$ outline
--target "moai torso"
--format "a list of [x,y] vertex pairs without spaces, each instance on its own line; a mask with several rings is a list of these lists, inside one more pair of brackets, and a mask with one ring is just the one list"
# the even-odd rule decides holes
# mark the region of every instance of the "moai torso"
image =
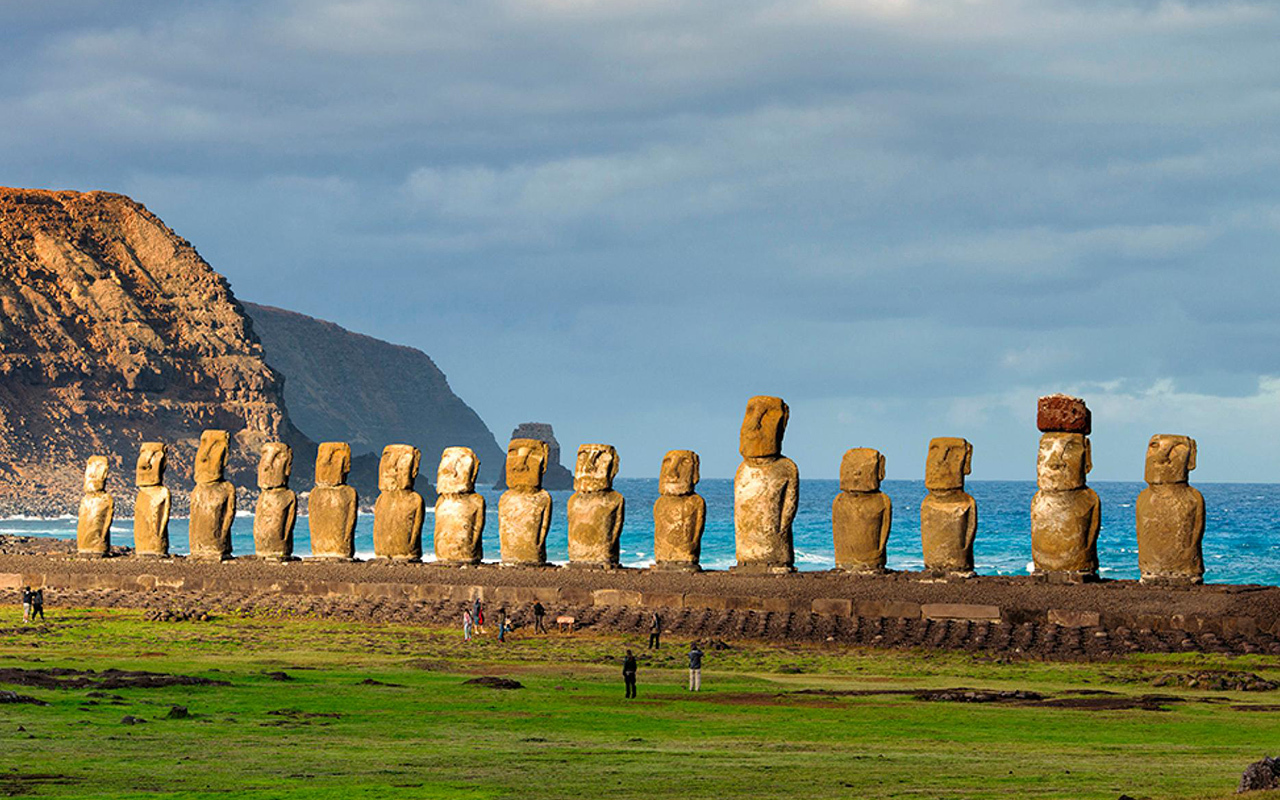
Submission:
[[376,558],[400,561],[415,561],[421,559],[421,532],[425,515],[425,501],[413,488],[420,462],[420,451],[408,445],[388,445],[383,451],[379,475],[380,495],[375,503],[374,536],[374,549]]
[[1205,502],[1200,492],[1188,484],[1189,471],[1195,468],[1196,442],[1187,436],[1158,435],[1151,438],[1146,457],[1146,480],[1149,485],[1137,496],[1136,519],[1139,565],[1143,583],[1195,584],[1202,582],[1204,570],[1202,544],[1205,527]]
[[234,486],[223,478],[229,445],[229,433],[219,430],[206,430],[202,434],[194,471],[196,484],[190,496],[189,551],[192,558],[222,560],[232,557],[231,530],[235,514],[236,499]]
[[615,568],[620,564],[620,538],[624,522],[625,504],[623,496],[611,488],[618,468],[617,452],[611,445],[587,444],[580,447],[575,470],[575,493],[567,500],[568,536],[568,549],[571,566],[581,566]]
[[972,445],[962,438],[941,437],[931,440],[926,463],[926,487],[929,491],[921,505],[921,534],[924,568],[926,572],[959,576],[971,576],[974,572],[973,549],[978,521],[976,501],[964,491],[965,477],[971,471]]
[[350,467],[351,453],[349,444],[338,442],[326,442],[319,446],[315,471],[315,484],[308,498],[308,520],[312,557],[327,560],[352,560],[355,555],[354,533],[358,509],[358,497],[354,488],[345,484]]
[[287,487],[291,471],[292,451],[288,445],[277,442],[265,445],[262,451],[258,473],[259,497],[256,505],[253,528],[256,555],[260,558],[270,560],[288,560],[293,558],[293,531],[296,519],[297,503],[295,493]]
[[880,491],[880,482],[884,479],[885,459],[878,451],[866,448],[854,448],[845,453],[840,472],[841,491],[833,501],[832,518],[836,568],[857,573],[876,573],[884,571],[886,563],[886,549],[891,527],[892,509],[890,498]]
[[654,548],[655,568],[694,571],[700,570],[700,545],[705,525],[706,509],[705,500],[696,493],[696,486],[700,478],[699,459],[696,453],[686,450],[672,450],[665,455],[660,474],[660,496],[655,502],[653,510],[654,524]]
[[1090,447],[1085,433],[1047,432],[1041,438],[1037,468],[1038,490],[1031,503],[1031,532],[1033,561],[1036,573],[1072,579],[1084,579],[1096,575],[1098,565],[1096,542],[1100,527],[1100,503],[1097,494],[1085,485],[1087,472],[1091,469]]
[[740,452],[744,460],[736,472],[734,487],[734,516],[737,569],[745,571],[788,572],[794,569],[792,526],[798,505],[799,475],[795,463],[781,455],[781,445],[789,413],[788,406],[779,398],[761,396],[750,398],[740,434]]
[[439,464],[436,489],[438,494],[434,514],[434,547],[437,563],[448,565],[479,564],[483,557],[482,537],[485,524],[486,504],[484,497],[475,492],[475,482],[480,464],[479,460],[469,447],[449,447],[444,450]]
[[77,551],[82,556],[99,557],[107,555],[110,549],[110,528],[113,518],[114,504],[112,498],[105,490],[108,467],[108,462],[105,456],[93,456],[88,459],[84,481],[84,494],[79,509],[77,525]]
[[504,566],[544,566],[546,562],[546,540],[551,521],[552,499],[549,493],[540,488],[548,457],[548,445],[540,440],[528,439],[513,439],[509,445],[506,463],[506,479],[509,487],[499,499],[499,529],[501,561]]
[[167,557],[169,553],[168,527],[171,505],[171,494],[163,484],[163,479],[167,453],[166,446],[158,442],[146,442],[141,446],[135,470],[135,482],[138,488],[134,509],[134,547],[136,556],[155,557]]

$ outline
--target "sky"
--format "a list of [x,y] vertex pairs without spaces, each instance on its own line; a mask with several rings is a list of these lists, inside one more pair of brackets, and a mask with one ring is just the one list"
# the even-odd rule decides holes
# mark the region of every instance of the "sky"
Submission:
[[697,449],[704,477],[730,477],[738,464],[737,433],[749,395],[781,395],[792,411],[784,449],[806,477],[835,478],[843,451],[863,445],[884,451],[890,478],[921,478],[929,437],[962,435],[975,444],[972,479],[1034,479],[1036,397],[1056,390],[1085,396],[1093,411],[1094,480],[1141,480],[1146,441],[1153,433],[1187,433],[1199,441],[1198,481],[1277,482],[1280,473],[1280,7],[1272,2],[1147,2],[1139,0],[644,0],[215,0],[204,2],[0,2],[0,185],[124,192],[147,205],[229,278],[236,296],[309,314],[429,353],[501,442],[520,421],[552,422],[569,461],[580,442],[616,444],[624,477],[655,477],[665,449]]

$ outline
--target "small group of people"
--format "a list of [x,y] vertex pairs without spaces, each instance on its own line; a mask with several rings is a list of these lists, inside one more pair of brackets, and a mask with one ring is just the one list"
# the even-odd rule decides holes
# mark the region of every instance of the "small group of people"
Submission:
[[[483,602],[478,599],[474,599],[470,607],[464,608],[462,620],[464,641],[470,641],[473,635],[484,635],[486,631],[485,614]],[[498,611],[497,641],[504,642],[506,634],[512,631],[513,627],[507,615],[505,606]],[[541,616],[537,610],[541,608],[540,603],[535,609],[535,617],[538,621],[537,627],[541,628]]]
[[[703,653],[697,641],[691,643],[688,655],[688,667],[689,671],[688,690],[692,692],[700,691],[701,685],[701,673]],[[637,660],[632,650],[628,649],[623,662],[623,674],[626,698],[633,699],[637,696]],[[651,633],[650,647],[656,647],[654,638],[655,634]],[[660,619],[655,613],[655,618]]]
[[21,598],[23,614],[23,623],[28,624],[34,621],[35,617],[39,617],[41,621],[45,621],[44,608],[44,595],[43,588],[33,590],[27,586],[23,586],[21,593]]

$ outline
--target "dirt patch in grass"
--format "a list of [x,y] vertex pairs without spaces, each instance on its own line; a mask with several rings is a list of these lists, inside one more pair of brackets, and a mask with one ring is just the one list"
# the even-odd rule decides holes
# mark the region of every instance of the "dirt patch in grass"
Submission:
[[0,690],[0,704],[16,704],[49,705],[46,702],[33,697],[23,695],[7,690]]
[[58,668],[35,669],[3,668],[0,672],[0,684],[24,686],[46,689],[100,689],[157,688],[176,686],[210,685],[227,686],[228,682],[200,677],[148,672],[110,669],[101,671]]
[[7,796],[23,796],[36,794],[41,787],[56,785],[73,785],[79,783],[79,779],[71,776],[51,773],[0,773],[0,795]]
[[524,688],[523,684],[518,681],[512,679],[494,676],[482,676],[464,681],[464,685],[471,685],[482,686],[495,689],[511,690]]

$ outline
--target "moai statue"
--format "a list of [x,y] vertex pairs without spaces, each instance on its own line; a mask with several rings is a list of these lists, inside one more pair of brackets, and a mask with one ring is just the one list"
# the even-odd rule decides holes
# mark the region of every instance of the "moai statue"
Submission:
[[602,444],[584,444],[579,449],[575,470],[574,493],[567,501],[568,533],[568,549],[571,567],[579,567],[612,569],[620,566],[620,538],[624,523],[625,505],[624,497],[611,488],[620,463],[614,446]]
[[475,492],[475,484],[480,464],[479,459],[471,449],[466,447],[448,447],[443,452],[438,468],[436,489],[438,494],[434,516],[434,546],[437,564],[449,566],[472,565],[480,563],[483,557],[482,536],[486,520],[486,502],[483,496]]
[[1100,501],[1095,492],[1086,486],[1086,477],[1092,466],[1088,435],[1091,431],[1091,418],[1083,400],[1062,395],[1040,398],[1037,424],[1042,432],[1037,463],[1037,481],[1039,489],[1031,503],[1031,534],[1034,572],[1055,581],[1074,582],[1096,578],[1098,566],[1096,544],[1101,522]]
[[855,448],[847,451],[843,457],[840,473],[840,492],[833,501],[832,515],[836,568],[854,573],[875,574],[885,572],[886,548],[891,529],[892,507],[890,498],[879,489],[885,474],[885,458],[879,451],[868,448]]
[[421,534],[425,513],[425,501],[413,488],[418,474],[421,454],[417,448],[401,444],[393,444],[384,448],[379,469],[379,496],[375,504],[373,533],[375,558],[396,561],[417,561],[421,559]]
[[113,518],[114,502],[105,489],[109,463],[105,456],[91,456],[87,462],[84,478],[84,495],[79,507],[77,527],[77,553],[83,557],[103,557],[109,554],[110,546],[110,529]]
[[700,571],[700,550],[706,515],[706,502],[695,491],[700,478],[700,464],[698,454],[689,450],[671,450],[664,455],[660,475],[660,496],[653,506],[655,570]]
[[292,463],[292,450],[288,445],[280,442],[273,442],[265,445],[262,450],[258,470],[259,497],[256,506],[253,527],[256,556],[263,560],[286,561],[293,560],[293,533],[297,511],[296,495],[288,486]]
[[1145,477],[1148,487],[1139,494],[1136,506],[1136,520],[1139,565],[1142,583],[1197,584],[1202,582],[1204,570],[1201,546],[1205,528],[1205,502],[1200,492],[1188,484],[1190,471],[1196,468],[1196,441],[1190,437],[1175,435],[1155,435],[1150,441],[1146,454]]
[[345,483],[351,466],[351,449],[349,444],[341,442],[327,442],[319,445],[315,469],[315,484],[308,498],[308,518],[312,558],[323,560],[349,561],[355,558],[354,534],[358,509],[358,497],[355,489]]
[[789,416],[789,409],[783,400],[777,397],[757,396],[749,399],[740,432],[740,453],[744,460],[736,472],[734,488],[734,515],[737,571],[750,572],[781,573],[794,571],[792,524],[798,507],[799,475],[796,463],[781,455],[781,446]]
[[167,453],[167,447],[161,442],[144,442],[141,446],[135,469],[135,482],[138,488],[134,509],[134,545],[135,555],[141,557],[167,557],[169,553],[168,527],[171,505],[171,494],[163,484]]
[[226,560],[232,557],[231,531],[236,509],[235,488],[224,476],[230,440],[228,432],[223,430],[205,430],[202,434],[194,468],[195,486],[190,497],[189,540],[190,557],[195,559]]
[[540,487],[548,463],[549,449],[546,443],[536,439],[519,438],[510,440],[505,467],[508,488],[499,499],[499,530],[501,562],[504,566],[546,566],[546,540],[551,521],[552,501],[551,495]]
[[965,476],[970,474],[973,448],[966,439],[955,437],[941,437],[931,439],[927,455],[925,482],[928,492],[921,505],[920,520],[924,570],[937,576],[970,577],[974,575],[973,547],[977,529],[978,514],[976,501],[965,490]]

